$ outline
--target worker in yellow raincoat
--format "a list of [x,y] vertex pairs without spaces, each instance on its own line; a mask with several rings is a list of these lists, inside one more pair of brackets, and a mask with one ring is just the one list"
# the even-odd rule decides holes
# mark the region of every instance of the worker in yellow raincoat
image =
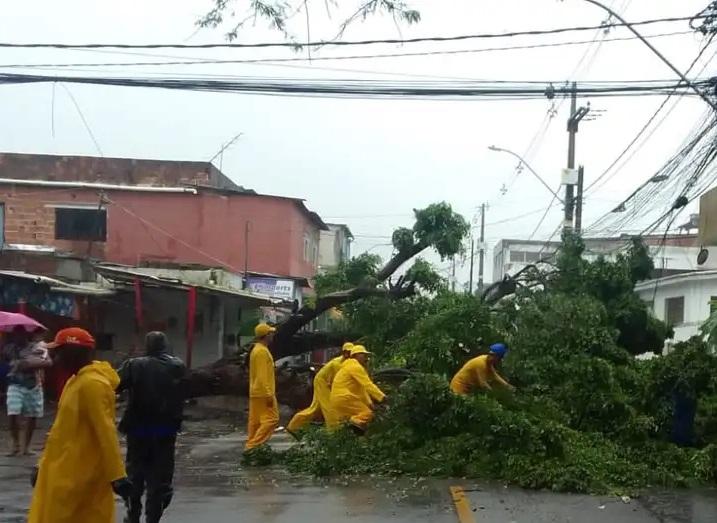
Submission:
[[120,380],[113,368],[106,362],[93,361],[95,342],[88,332],[79,328],[68,328],[58,332],[54,342],[48,346],[58,366],[73,374],[64,388],[55,420],[50,431],[43,453],[32,475],[34,490],[27,523],[115,523],[115,506],[114,493],[127,500],[132,484],[127,480],[115,424],[115,389]]
[[250,450],[269,441],[279,423],[278,403],[276,398],[274,361],[269,347],[276,329],[264,322],[255,326],[255,343],[251,351],[249,361],[250,374],[249,381],[249,405],[248,436],[245,450]]
[[471,359],[456,373],[450,383],[450,388],[454,393],[463,395],[467,394],[474,388],[485,390],[489,390],[492,388],[491,383],[512,389],[514,388],[500,376],[495,368],[495,364],[503,359],[507,351],[507,347],[503,343],[498,343],[491,346],[488,355],[482,355]]
[[358,434],[363,434],[374,415],[373,408],[375,402],[380,403],[386,401],[386,396],[372,381],[366,369],[366,365],[369,353],[364,346],[356,345],[351,350],[351,358],[344,362],[333,381],[330,395],[331,407],[333,419],[329,428],[336,428],[341,421],[347,421],[352,429]]
[[351,355],[351,349],[355,346],[351,343],[347,342],[342,347],[342,351],[341,355],[331,360],[325,365],[321,369],[316,375],[313,381],[313,399],[311,405],[307,408],[296,413],[287,426],[286,432],[298,440],[297,431],[308,423],[316,419],[321,415],[328,426],[333,424],[332,419],[333,417],[330,404],[330,394],[332,383],[336,375],[343,364]]

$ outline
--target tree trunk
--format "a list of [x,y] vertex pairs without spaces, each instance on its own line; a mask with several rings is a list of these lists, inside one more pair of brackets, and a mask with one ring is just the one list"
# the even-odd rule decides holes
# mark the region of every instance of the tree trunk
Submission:
[[317,299],[314,308],[305,306],[277,326],[277,331],[271,346],[272,353],[277,360],[288,356],[299,355],[316,350],[339,346],[350,338],[340,336],[333,333],[315,333],[299,332],[299,330],[323,313],[334,307],[369,297],[386,297],[390,299],[400,299],[408,297],[415,293],[415,287],[410,283],[406,285],[402,282],[396,286],[390,285],[388,289],[365,287],[358,287],[345,291],[331,293]]
[[[348,290],[331,293],[317,298],[313,307],[306,305],[279,324],[270,348],[275,360],[327,348],[341,346],[344,342],[357,338],[336,333],[302,332],[303,328],[319,316],[332,308],[364,298],[381,297],[392,299],[402,299],[415,294],[415,285],[400,277],[395,285],[389,280],[394,272],[407,261],[428,247],[418,244],[405,251],[397,253],[378,273],[373,281]],[[191,370],[186,379],[186,393],[189,398],[214,395],[248,395],[248,365],[239,358],[219,360],[207,366]],[[278,401],[282,404],[298,409],[307,407],[312,402],[314,371],[308,368],[298,370],[281,367],[276,369],[276,386]],[[377,287],[382,283],[388,281],[388,287]],[[243,359],[248,356],[244,352]]]
[[[185,390],[187,399],[205,396],[222,395],[248,396],[249,371],[246,363],[223,359],[204,367],[193,369],[189,372],[185,380]],[[284,367],[276,367],[276,385],[278,402],[298,410],[311,404],[313,392],[313,378],[316,373],[309,368],[294,370]]]

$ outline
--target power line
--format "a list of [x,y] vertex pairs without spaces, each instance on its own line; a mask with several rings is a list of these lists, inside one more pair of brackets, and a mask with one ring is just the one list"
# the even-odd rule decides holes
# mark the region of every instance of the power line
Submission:
[[254,48],[285,48],[300,49],[304,47],[316,47],[335,46],[339,47],[360,46],[382,44],[397,44],[402,45],[414,43],[463,41],[478,39],[509,38],[521,36],[534,36],[558,34],[572,32],[592,31],[617,27],[633,27],[676,22],[687,22],[706,17],[703,15],[694,16],[671,17],[638,21],[629,23],[617,22],[603,23],[599,25],[566,27],[540,30],[532,30],[497,33],[486,33],[467,35],[422,37],[406,39],[379,39],[344,41],[319,41],[300,44],[289,42],[265,42],[244,44],[240,43],[229,42],[206,44],[124,44],[116,43],[102,44],[98,43],[76,44],[48,43],[18,43],[0,42],[0,48],[40,48],[63,49],[101,49],[105,48],[122,49],[158,49],[169,48],[173,49]]
[[[603,179],[630,150],[633,146],[646,131],[662,111],[675,93],[671,91],[633,139],[618,156],[605,170],[601,175],[585,188],[586,193]],[[702,56],[707,48],[707,45],[704,45],[685,73],[688,76]],[[664,121],[684,95],[684,92],[675,104],[668,112],[662,120],[653,130],[647,138],[649,138],[654,132]],[[619,172],[619,168],[609,176],[602,185]],[[705,65],[700,73],[704,71],[708,64]],[[646,139],[643,144],[647,141]]]
[[[593,44],[595,40],[582,40],[540,44],[483,48],[477,49],[442,50],[434,51],[375,54],[341,56],[333,57],[299,57],[228,60],[208,58],[143,62],[55,63],[49,63],[29,64],[25,63],[7,64],[0,64],[0,68],[60,68],[83,67],[130,67],[153,66],[221,65],[230,64],[253,64],[276,65],[297,62],[308,62],[354,60],[433,56],[467,54],[562,47]],[[646,38],[654,39],[692,34],[692,30],[646,35]],[[602,42],[621,42],[637,40],[636,35],[606,39]],[[353,71],[337,69],[325,69],[330,70],[350,72],[361,72],[375,74],[398,74],[402,76],[407,76],[402,73],[359,71]],[[153,55],[138,53],[116,53],[151,57],[160,55]],[[323,69],[311,66],[299,66],[295,65],[291,67],[301,67],[309,69]]]
[[[513,179],[508,187],[504,185],[502,190],[504,195],[510,189],[517,179],[523,164],[522,158],[530,155],[533,151],[534,146],[539,149],[545,136],[552,123],[567,99],[567,96],[563,96],[557,104],[553,101],[545,116],[541,126],[531,140],[525,152],[521,157],[521,163],[519,163],[515,170]],[[609,29],[599,29],[589,44],[587,48],[570,75],[568,82],[577,75],[584,63],[585,66],[585,72],[587,72],[596,58],[601,46],[607,39]],[[536,227],[531,234],[529,239],[533,238],[539,229],[555,202],[557,197],[556,192],[554,195]],[[586,62],[594,43],[598,42],[595,51],[590,59]],[[628,7],[632,0],[626,0],[622,7],[623,10]],[[633,34],[632,38],[639,39],[639,36]]]
[[[351,96],[360,95],[372,97],[399,98],[414,97],[437,98],[457,98],[462,99],[479,97],[513,99],[532,99],[545,97],[550,93],[561,95],[567,92],[565,87],[556,88],[552,85],[545,89],[533,87],[501,85],[493,86],[472,85],[468,82],[460,84],[448,82],[396,82],[392,83],[372,81],[327,80],[304,82],[253,80],[238,81],[117,77],[48,76],[42,75],[0,74],[0,85],[65,82],[77,84],[131,87],[141,87],[212,92],[229,92],[255,94],[333,96]],[[648,81],[641,85],[636,83],[593,86],[583,86],[577,89],[578,94],[596,97],[655,94],[659,95],[689,88],[681,82],[657,84]],[[690,85],[709,86],[709,79]]]

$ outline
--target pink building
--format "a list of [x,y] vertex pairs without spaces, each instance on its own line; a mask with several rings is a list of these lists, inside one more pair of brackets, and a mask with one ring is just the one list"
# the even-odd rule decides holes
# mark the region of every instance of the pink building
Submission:
[[0,214],[2,218],[3,244],[14,244],[53,247],[66,252],[120,264],[137,265],[152,261],[201,264],[221,267],[242,274],[245,270],[296,278],[313,278],[318,264],[320,231],[328,228],[317,214],[309,211],[301,199],[258,194],[235,184],[211,165],[199,162],[160,162],[145,160],[108,159],[35,155],[2,154],[0,158]]

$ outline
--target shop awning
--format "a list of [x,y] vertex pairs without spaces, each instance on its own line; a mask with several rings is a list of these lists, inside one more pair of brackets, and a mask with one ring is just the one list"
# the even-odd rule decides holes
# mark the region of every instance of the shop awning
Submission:
[[188,290],[193,287],[199,292],[209,294],[219,295],[237,298],[257,306],[270,306],[282,302],[268,296],[244,290],[207,284],[186,283],[179,279],[162,277],[134,271],[130,268],[112,266],[96,265],[92,268],[100,277],[115,285],[132,286],[137,279],[141,284],[151,287],[179,290]]

